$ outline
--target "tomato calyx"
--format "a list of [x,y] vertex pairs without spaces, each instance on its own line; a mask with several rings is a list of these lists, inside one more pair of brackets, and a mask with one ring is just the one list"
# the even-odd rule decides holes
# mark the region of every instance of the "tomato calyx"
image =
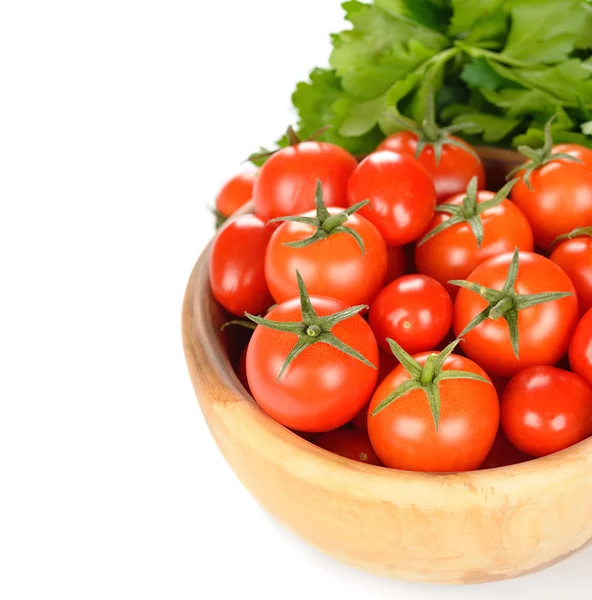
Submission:
[[418,160],[425,146],[432,145],[434,152],[434,156],[436,167],[441,159],[443,151],[443,146],[447,145],[456,146],[466,151],[478,159],[478,156],[470,145],[457,139],[454,139],[451,135],[474,126],[471,122],[455,124],[444,127],[439,127],[436,121],[436,112],[434,94],[430,92],[428,99],[426,114],[424,119],[421,123],[417,123],[411,119],[403,117],[400,115],[393,115],[391,118],[405,130],[414,133],[418,139],[416,149],[415,158]]
[[295,358],[305,349],[315,343],[325,343],[372,368],[378,368],[356,350],[339,339],[330,331],[338,323],[352,317],[368,307],[364,305],[350,307],[333,314],[320,317],[316,314],[302,278],[298,270],[296,271],[302,315],[302,322],[279,322],[256,316],[245,312],[245,316],[258,325],[277,331],[296,334],[299,338],[287,356],[276,379],[279,381],[283,373]]
[[468,223],[477,241],[478,248],[481,248],[484,234],[483,225],[481,217],[482,213],[502,203],[508,196],[514,186],[519,181],[518,177],[506,183],[490,200],[478,203],[478,179],[475,175],[470,181],[467,187],[466,196],[463,198],[462,205],[444,204],[437,205],[435,209],[438,212],[449,213],[451,217],[437,226],[428,233],[418,242],[418,247],[443,231],[458,224],[464,223]]
[[320,179],[317,179],[315,193],[316,217],[298,216],[294,216],[278,217],[270,220],[269,223],[280,222],[295,222],[310,225],[316,228],[314,234],[305,239],[292,242],[287,242],[283,244],[285,247],[302,248],[308,246],[326,238],[333,234],[340,233],[346,233],[352,236],[355,240],[360,248],[363,256],[365,253],[365,248],[363,239],[358,232],[344,225],[350,216],[356,212],[364,206],[368,205],[371,201],[367,200],[359,202],[345,210],[335,214],[330,214],[324,203],[322,187]]
[[578,158],[566,153],[558,152],[553,153],[553,143],[551,126],[558,114],[554,114],[547,122],[544,129],[544,143],[542,147],[537,150],[525,145],[521,145],[517,147],[517,151],[530,160],[525,163],[515,168],[507,175],[508,179],[523,171],[525,172],[522,177],[529,190],[533,191],[531,180],[532,173],[539,168],[555,160],[567,160],[577,162],[583,165],[583,162]]
[[[316,130],[309,136],[303,140],[300,138],[291,125],[287,128],[285,136],[288,142],[288,147],[295,146],[303,142],[314,141],[318,139],[323,133],[332,127],[332,125],[328,124]],[[247,160],[251,162],[265,161],[266,160],[284,148],[285,146],[269,151],[262,149],[266,151],[251,154]]]
[[373,417],[401,397],[413,390],[421,389],[425,392],[434,422],[436,431],[438,431],[440,418],[441,404],[439,385],[441,381],[456,379],[469,379],[491,384],[489,380],[475,373],[455,370],[443,370],[444,363],[461,340],[458,339],[452,342],[438,354],[430,354],[422,367],[419,363],[398,344],[393,339],[387,339],[393,353],[410,376],[410,379],[402,383],[377,406],[371,414]]
[[587,227],[576,228],[570,232],[559,236],[552,242],[551,247],[553,247],[557,244],[563,241],[574,239],[574,238],[587,236],[592,237],[592,226],[585,226]]
[[518,312],[545,303],[573,295],[569,292],[546,292],[535,294],[519,294],[514,290],[519,268],[519,249],[516,247],[509,267],[507,278],[502,290],[495,290],[476,283],[463,280],[452,280],[447,283],[461,287],[478,294],[488,302],[488,307],[471,320],[460,334],[459,339],[488,319],[496,320],[503,317],[507,321],[512,348],[517,359],[519,358]]

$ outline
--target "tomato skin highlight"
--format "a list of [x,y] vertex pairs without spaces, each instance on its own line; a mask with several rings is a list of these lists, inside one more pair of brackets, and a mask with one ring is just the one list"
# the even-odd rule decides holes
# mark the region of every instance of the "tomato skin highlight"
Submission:
[[[542,256],[528,252],[521,252],[519,256],[519,267],[515,290],[520,294],[534,294],[546,292],[570,292],[571,296],[529,308],[518,313],[519,346],[519,361],[515,356],[511,345],[508,325],[502,317],[496,320],[489,319],[464,335],[461,347],[464,353],[483,367],[487,372],[504,377],[510,377],[525,367],[536,365],[551,365],[557,363],[567,351],[572,333],[577,323],[579,309],[574,287],[565,273],[556,265]],[[512,257],[510,252],[488,259],[476,268],[466,280],[501,291],[506,280]],[[456,298],[453,311],[453,329],[457,337],[471,320],[489,305],[477,294],[462,287]]]
[[589,309],[581,319],[576,328],[569,347],[569,362],[571,370],[582,377],[592,386],[592,309]]
[[592,389],[579,375],[549,366],[532,366],[521,371],[511,379],[504,392],[501,403],[501,420],[503,431],[514,446],[530,456],[541,457],[563,450],[587,438],[592,432]]
[[216,199],[216,209],[222,216],[227,218],[239,209],[252,198],[254,182],[257,176],[258,170],[254,169],[250,169],[236,175],[227,181],[225,185],[220,190]]
[[[526,216],[532,228],[536,245],[544,250],[548,250],[555,238],[578,228],[592,224],[592,166],[558,158],[532,171],[530,179],[533,190],[532,192],[522,178],[511,191],[510,197]],[[573,155],[581,152],[568,148],[568,153]],[[553,152],[559,151],[560,146],[555,146]]]
[[554,249],[550,256],[550,260],[563,269],[573,283],[577,294],[581,316],[592,307],[592,237],[588,236],[584,236],[566,240],[558,244]]
[[[477,175],[478,181],[478,189],[485,189],[485,171],[482,161],[465,149],[452,145],[444,144],[442,148],[442,156],[437,165],[433,146],[428,144],[424,148],[417,160],[425,167],[434,182],[438,204],[456,194],[463,193],[472,177]],[[403,131],[392,134],[388,137],[378,146],[377,151],[386,150],[410,156],[415,158],[418,139],[418,135],[410,131]],[[453,140],[466,144],[468,144],[456,136],[449,136]]]
[[[484,261],[499,254],[512,251],[517,247],[522,251],[532,251],[534,246],[533,234],[527,219],[517,206],[507,199],[500,204],[480,214],[483,227],[483,240],[480,248],[470,225],[466,222],[449,227],[415,248],[415,263],[418,271],[435,279],[445,287],[453,299],[458,292],[458,288],[449,284],[449,280],[458,279],[464,280]],[[426,230],[426,234],[450,218],[450,214],[436,213]],[[442,203],[462,206],[465,193],[461,193]],[[489,191],[479,191],[477,198],[479,204],[493,198],[495,194]]]
[[317,178],[321,180],[326,206],[347,206],[347,187],[349,178],[357,165],[356,159],[344,149],[326,142],[315,142],[309,141],[281,149],[268,159],[261,168],[253,189],[253,197],[255,205],[255,212],[264,222],[276,217],[301,214],[314,208],[315,190]]
[[[296,269],[301,273],[310,294],[335,298],[350,306],[370,303],[383,285],[387,267],[387,248],[378,230],[368,220],[354,213],[343,226],[358,232],[364,241],[365,249],[364,255],[354,238],[346,233],[334,233],[324,239],[302,248],[287,247],[284,244],[305,239],[314,234],[316,227],[298,222],[284,222],[274,233],[267,248],[265,259],[265,275],[270,291],[276,302],[282,302],[299,295],[295,273]],[[330,215],[338,213],[341,209],[329,208]],[[314,217],[316,213],[312,212],[305,215]]]
[[350,206],[366,199],[370,199],[370,206],[363,207],[359,213],[375,225],[380,232],[388,246],[400,246],[413,241],[421,235],[433,217],[436,200],[434,186],[426,169],[411,157],[387,151],[372,153],[360,163],[351,176],[348,188],[348,201]]
[[[493,444],[499,425],[499,402],[494,386],[487,383],[465,379],[444,380],[439,383],[441,406],[439,431],[436,430],[425,392],[421,390],[412,390],[374,416],[370,415],[381,401],[402,383],[411,378],[401,364],[380,385],[371,399],[368,420],[368,431],[371,442],[377,454],[386,466],[405,470],[427,472],[459,472],[477,469],[485,459]],[[470,371],[488,379],[487,375],[479,365],[466,358],[452,354],[444,362],[444,370]],[[423,353],[413,357],[423,366],[430,353]]]
[[215,237],[210,251],[209,264],[210,287],[215,299],[227,310],[234,315],[243,316],[246,311],[253,314],[263,314],[273,302],[265,281],[264,266],[265,253],[272,231],[266,224],[254,215],[242,215],[223,226]]
[[500,428],[488,455],[478,470],[498,468],[522,463],[531,460],[532,458],[519,450],[514,446],[509,441],[501,428]]
[[452,325],[452,302],[449,295],[442,285],[432,278],[422,275],[406,275],[394,281],[381,290],[370,307],[369,316],[369,323],[382,350],[391,352],[386,338],[394,339],[407,353],[414,354],[435,348],[445,337]]
[[355,461],[373,465],[382,466],[382,463],[372,447],[368,436],[366,432],[361,430],[347,429],[338,429],[318,435],[313,441],[314,444],[324,449],[344,457]]
[[[247,376],[252,395],[264,411],[284,426],[303,432],[323,432],[338,428],[351,420],[367,403],[376,385],[378,371],[349,356],[326,343],[317,343],[304,349],[293,361],[278,382],[277,378],[281,367],[297,340],[295,335],[258,326],[254,332],[247,350]],[[331,331],[336,337],[356,350],[374,365],[378,365],[378,346],[369,325],[358,314],[334,325]],[[276,306],[266,317],[273,321],[300,321],[302,317],[299,297]],[[330,298],[311,296],[312,305],[319,317],[332,314],[347,307],[343,302]]]

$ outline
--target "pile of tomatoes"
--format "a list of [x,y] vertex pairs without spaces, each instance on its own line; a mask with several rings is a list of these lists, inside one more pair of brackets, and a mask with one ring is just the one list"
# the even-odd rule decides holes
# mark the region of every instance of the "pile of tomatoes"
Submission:
[[230,218],[217,233],[210,251],[210,280],[213,297],[253,333],[235,362],[239,378],[263,410],[278,422],[321,447],[352,459],[399,469],[430,472],[455,472],[506,466],[560,451],[592,435],[592,151],[576,145],[552,145],[550,123],[543,149],[521,149],[526,159],[501,190],[487,191],[485,169],[474,149],[459,139],[443,133],[434,144],[411,132],[396,132],[360,162],[341,148],[322,141],[300,141],[273,154],[261,168],[235,177],[221,190],[216,207],[225,218],[252,197],[255,213]]

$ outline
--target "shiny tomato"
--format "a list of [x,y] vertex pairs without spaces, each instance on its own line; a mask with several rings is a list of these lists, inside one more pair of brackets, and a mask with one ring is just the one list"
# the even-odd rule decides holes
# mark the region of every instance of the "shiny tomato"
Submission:
[[[413,389],[373,416],[371,414],[383,400],[411,376],[401,364],[380,385],[371,400],[368,421],[368,430],[371,442],[379,458],[389,467],[406,470],[430,472],[457,472],[477,469],[485,459],[494,441],[499,426],[499,402],[494,386],[489,383],[467,379],[455,379],[443,380],[438,384],[441,405],[438,431],[424,390]],[[443,371],[454,370],[473,373],[487,379],[486,373],[474,362],[466,358],[452,354],[444,362]],[[423,353],[414,357],[420,365],[425,365],[430,353]]]
[[[440,160],[436,163],[433,145],[427,144],[422,150],[417,160],[427,169],[434,183],[438,204],[453,195],[464,192],[469,182],[475,175],[478,179],[478,188],[482,190],[485,186],[485,170],[481,160],[467,149],[468,144],[456,136],[448,136],[458,144],[442,144],[442,154]],[[378,146],[377,151],[386,150],[407,155],[415,158],[418,141],[418,135],[410,131],[403,131],[392,134]]]
[[326,206],[347,206],[347,183],[357,164],[356,159],[345,150],[331,143],[307,141],[280,150],[270,157],[262,167],[254,185],[253,196],[256,214],[265,221],[281,216],[301,214],[314,208],[315,189],[318,178],[322,184]]
[[479,470],[498,468],[522,463],[531,460],[531,457],[522,452],[512,445],[504,434],[502,429],[500,428],[490,451],[488,455],[480,467]]
[[388,246],[400,246],[414,240],[422,234],[433,217],[436,199],[434,185],[426,169],[411,157],[387,151],[372,153],[360,163],[351,176],[348,189],[348,199],[350,206],[369,198],[371,204],[361,209],[359,213],[373,223],[379,230]]
[[520,450],[531,456],[540,457],[560,451],[581,441],[592,434],[592,389],[583,378],[573,373],[549,366],[532,366],[521,371],[512,378],[505,390],[501,403],[501,425],[510,442]]
[[592,309],[589,309],[578,323],[569,347],[569,364],[572,371],[582,377],[592,386]]
[[382,463],[376,454],[370,443],[369,437],[365,431],[350,429],[338,429],[318,435],[313,443],[322,448],[329,451],[352,460],[373,465],[382,465]]
[[[387,250],[381,235],[373,224],[356,213],[349,216],[343,227],[357,232],[365,245],[363,251],[352,235],[342,232],[332,233],[325,238],[303,247],[290,247],[285,245],[312,237],[317,229],[315,225],[297,222],[284,222],[274,233],[268,246],[265,259],[265,276],[272,295],[277,302],[282,302],[298,295],[298,290],[295,271],[300,271],[310,294],[335,298],[350,306],[370,303],[383,285],[387,267]],[[339,213],[341,209],[329,208],[329,214],[334,215]],[[312,212],[303,216],[314,217],[316,213]]]
[[[482,221],[483,237],[480,247],[476,236],[467,220],[444,229],[423,243],[418,242],[415,251],[415,260],[418,271],[435,279],[445,286],[453,298],[459,290],[447,282],[454,279],[466,279],[476,267],[489,258],[505,252],[512,252],[516,246],[522,251],[533,251],[533,235],[528,221],[517,206],[507,199],[499,204],[486,210],[476,217]],[[438,211],[427,228],[426,235],[453,217],[451,214]],[[477,206],[494,198],[495,194],[489,191],[479,191],[476,200]],[[451,198],[441,205],[463,206],[463,201],[466,197],[466,192]]]
[[[522,178],[512,191],[511,198],[522,211],[528,220],[532,228],[536,245],[545,250],[550,247],[555,238],[571,231],[576,228],[588,226],[592,223],[592,166],[565,159],[555,159],[533,170],[530,174],[531,190]],[[562,146],[562,151],[572,155],[584,155],[583,149]],[[561,147],[553,147],[553,153],[559,151]]]
[[556,245],[549,259],[564,270],[574,285],[578,298],[580,309],[580,314],[584,314],[588,309],[592,307],[592,228],[590,228],[590,234],[571,239],[567,239]]
[[273,302],[265,281],[264,268],[265,253],[272,231],[266,224],[254,215],[242,215],[224,226],[215,237],[210,251],[209,266],[210,284],[212,292],[217,301],[232,314],[243,316],[245,311],[255,314],[263,314]]
[[234,176],[222,187],[216,199],[216,210],[222,218],[227,218],[249,201],[252,197],[254,183],[258,171],[254,169],[249,169]]
[[377,339],[379,346],[386,352],[391,351],[386,338],[394,339],[405,351],[412,354],[434,349],[448,333],[452,324],[452,302],[448,293],[440,283],[429,277],[422,275],[405,275],[389,284],[377,295],[370,308],[369,315],[369,323]]
[[[291,362],[278,380],[280,369],[298,340],[296,334],[272,329],[259,325],[254,332],[247,350],[247,375],[252,394],[263,410],[278,422],[292,429],[305,432],[323,432],[338,428],[351,420],[368,401],[376,385],[377,370],[327,343],[319,342],[304,348]],[[378,349],[375,338],[369,326],[363,318],[356,314],[334,325],[331,332],[339,341],[348,345],[374,365],[378,365]],[[277,305],[267,315],[267,320],[279,322],[301,322],[303,312],[298,298]],[[345,304],[335,299],[311,296],[310,301],[319,318],[348,308]]]
[[[517,278],[509,299],[505,301],[498,318],[488,318],[466,334],[460,335],[471,321],[490,306],[486,300],[473,290],[461,288],[456,298],[453,314],[453,326],[456,337],[462,337],[461,348],[471,358],[480,364],[487,372],[506,377],[510,377],[525,367],[533,365],[552,365],[559,361],[568,349],[570,338],[578,319],[578,304],[573,285],[565,273],[556,265],[542,256],[528,252],[520,252]],[[507,280],[513,255],[506,253],[487,260],[475,269],[467,281],[484,289],[502,290]],[[507,321],[516,310],[515,295],[532,295],[548,292],[567,293],[571,295],[519,310],[517,314],[517,322],[519,359],[515,354],[511,341],[509,325]]]

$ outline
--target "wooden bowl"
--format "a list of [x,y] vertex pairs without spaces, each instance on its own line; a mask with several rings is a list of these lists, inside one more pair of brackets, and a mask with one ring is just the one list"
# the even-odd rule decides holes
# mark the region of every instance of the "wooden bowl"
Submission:
[[[444,583],[473,583],[513,577],[545,568],[588,544],[592,539],[592,438],[552,456],[501,469],[453,474],[426,474],[393,470],[351,461],[314,446],[269,418],[241,385],[232,368],[219,327],[226,317],[209,292],[207,247],[194,269],[188,284],[183,307],[183,343],[190,375],[202,410],[212,434],[229,465],[253,496],[275,517],[308,542],[338,560],[369,572],[400,579]],[[493,181],[500,184],[500,178],[520,160],[514,152],[491,149],[479,149]]]

